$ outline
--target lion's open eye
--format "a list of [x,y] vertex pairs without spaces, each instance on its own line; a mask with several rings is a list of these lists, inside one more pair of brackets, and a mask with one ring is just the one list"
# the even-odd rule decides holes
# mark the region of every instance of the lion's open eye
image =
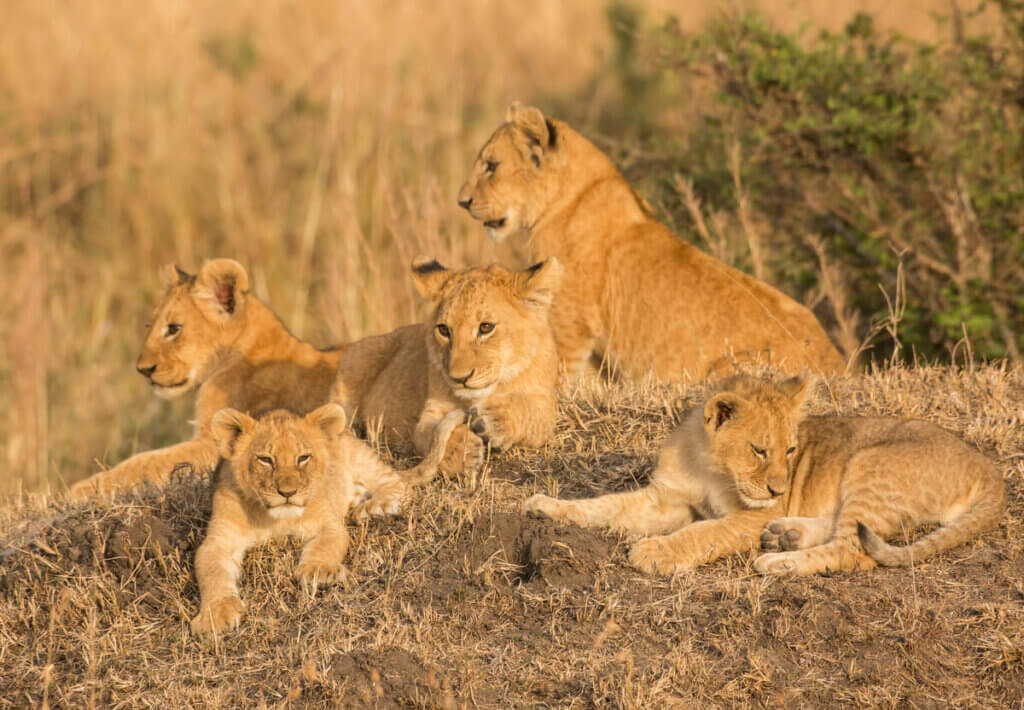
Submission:
[[173,337],[179,333],[181,329],[181,325],[177,323],[168,323],[165,333],[165,337]]
[[795,446],[790,446],[786,451],[786,457],[790,457],[795,454],[797,450]]
[[490,322],[481,322],[478,327],[478,331],[480,335],[486,335],[490,333],[494,330],[495,325]]
[[447,325],[443,324],[437,324],[436,329],[437,333],[443,338],[448,339],[450,336],[450,331]]
[[485,162],[485,168],[486,174],[490,175],[494,174],[499,164],[497,161],[489,160]]
[[298,466],[303,466],[311,460],[311,454],[302,454],[297,457],[296,464]]
[[765,459],[767,456],[767,451],[752,444],[751,443],[751,448],[753,452],[758,458]]
[[256,458],[258,462],[266,466],[270,467],[274,467],[274,460],[272,457],[264,455],[258,455]]

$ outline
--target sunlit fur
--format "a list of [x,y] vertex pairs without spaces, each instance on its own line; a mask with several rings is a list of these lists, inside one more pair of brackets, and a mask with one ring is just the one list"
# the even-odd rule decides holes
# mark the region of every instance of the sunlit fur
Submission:
[[[718,392],[690,411],[662,449],[649,485],[638,490],[575,501],[536,495],[525,501],[524,510],[586,526],[606,526],[650,536],[631,549],[630,561],[639,568],[664,574],[692,568],[726,555],[763,546],[767,552],[753,562],[758,572],[807,574],[889,565],[906,565],[968,540],[998,522],[1005,505],[1005,486],[995,467],[982,454],[949,433],[925,421],[863,417],[805,417],[804,410],[813,385],[796,378],[778,384],[741,375],[725,381]],[[932,522],[941,526],[906,548],[887,545],[882,538]]]
[[[188,471],[198,474],[211,472],[219,459],[209,428],[214,413],[225,406],[252,413],[279,408],[305,413],[326,402],[343,349],[321,350],[294,337],[264,303],[249,293],[249,276],[240,264],[230,259],[216,259],[205,262],[197,275],[190,275],[170,264],[161,271],[168,290],[154,312],[137,366],[157,394],[170,399],[198,387],[194,439],[161,449],[141,453],[106,471],[101,472],[72,486],[71,497],[78,499],[127,489],[140,482],[165,483],[173,471]],[[181,328],[175,334],[169,333],[169,325]]]
[[447,413],[460,408],[472,411],[469,425],[456,428],[441,470],[452,474],[480,466],[486,440],[492,448],[543,445],[553,434],[556,413],[557,355],[548,319],[549,307],[561,281],[562,268],[555,258],[523,271],[510,271],[496,265],[453,272],[430,258],[419,258],[413,264],[413,278],[419,292],[435,306],[425,322],[353,344],[341,360],[332,399],[371,428],[380,428],[389,445],[400,450],[412,448],[421,453],[429,447],[433,430]]
[[808,370],[829,375],[843,370],[844,362],[811,312],[771,286],[728,266],[678,238],[653,218],[650,211],[603,152],[564,122],[544,116],[540,109],[512,104],[506,118],[482,148],[459,195],[459,202],[483,225],[489,237],[499,241],[517,234],[528,234],[531,260],[557,256],[567,271],[550,315],[560,356],[570,373],[580,372],[594,356],[603,357],[608,365],[627,375],[642,376],[651,371],[661,380],[682,381],[730,371],[734,363],[755,360],[771,363],[794,375]]
[[396,514],[409,487],[433,479],[452,431],[462,420],[462,412],[455,412],[439,426],[426,459],[415,468],[399,473],[383,462],[367,444],[346,431],[344,410],[335,404],[326,404],[304,416],[278,409],[255,419],[237,410],[227,408],[216,413],[210,426],[223,461],[217,473],[208,533],[196,555],[196,576],[200,587],[201,607],[191,626],[195,632],[215,631],[236,625],[244,607],[236,587],[242,560],[248,548],[272,538],[291,535],[307,541],[295,573],[300,580],[314,584],[346,580],[348,573],[343,563],[349,540],[345,521],[359,493],[357,480],[375,480],[378,485],[366,501],[356,506],[353,518]]

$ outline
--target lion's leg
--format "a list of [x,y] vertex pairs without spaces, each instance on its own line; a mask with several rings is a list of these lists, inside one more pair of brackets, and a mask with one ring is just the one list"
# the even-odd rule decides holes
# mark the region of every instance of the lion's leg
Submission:
[[[482,440],[464,424],[460,424],[453,431],[448,440],[445,454],[439,465],[440,472],[445,475],[471,473],[480,469],[483,465],[485,454],[485,446]],[[426,456],[432,447],[435,429],[446,415],[457,407],[454,403],[441,399],[428,398],[416,426],[414,434],[414,446],[419,454]]]
[[768,523],[761,534],[761,546],[764,551],[789,551],[810,548],[824,543],[832,536],[835,520],[833,514],[814,518],[804,517],[787,517],[779,518]]
[[585,527],[607,527],[628,532],[643,534],[661,533],[677,529],[694,521],[692,509],[685,500],[656,485],[650,485],[628,492],[609,494],[590,499],[562,500],[539,494],[533,496],[524,502],[523,513],[538,513],[556,520],[569,522]]
[[676,571],[690,569],[727,555],[756,548],[759,542],[759,535],[765,524],[776,510],[774,506],[768,509],[746,510],[721,518],[698,521],[669,535],[645,539],[634,545],[630,553],[630,560],[633,565],[644,570],[664,574],[670,574]]
[[304,546],[295,574],[297,579],[314,587],[333,582],[348,583],[349,573],[343,563],[349,544],[349,534],[343,520],[328,523]]
[[554,433],[557,410],[554,392],[543,395],[528,395],[516,393],[488,398],[484,403],[469,409],[472,431],[490,444],[493,449],[504,450],[516,444],[532,447],[540,447],[549,441]]
[[211,438],[202,437],[160,449],[140,453],[106,471],[99,472],[73,485],[69,493],[71,500],[81,500],[128,490],[138,483],[147,482],[157,485],[165,485],[173,472],[183,470],[196,475],[202,475],[213,471],[220,459],[215,444]]
[[[200,592],[200,610],[191,623],[192,631],[196,633],[213,632],[237,626],[245,606],[240,598],[237,583],[245,553],[252,543],[251,535],[229,523],[223,523],[215,516],[211,521],[208,533],[195,555],[195,572]],[[245,515],[240,506],[230,506],[236,514]]]
[[400,511],[409,487],[405,479],[397,472],[379,459],[372,452],[367,451],[368,459],[352,471],[354,487],[356,492],[355,499],[358,503],[352,511],[352,517],[356,520],[362,520],[368,517],[381,517],[389,515],[397,515]]

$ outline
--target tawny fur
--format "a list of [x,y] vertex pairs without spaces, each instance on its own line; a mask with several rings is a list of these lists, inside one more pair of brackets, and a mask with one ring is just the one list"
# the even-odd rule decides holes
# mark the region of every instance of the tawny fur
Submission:
[[[796,378],[779,384],[744,376],[727,379],[719,392],[689,412],[662,450],[647,488],[584,500],[560,500],[538,494],[525,501],[524,510],[586,526],[605,526],[652,536],[635,544],[629,560],[639,568],[664,574],[692,568],[729,554],[764,547],[768,552],[757,557],[753,565],[758,572],[807,574],[905,564],[969,540],[997,523],[1005,507],[1005,483],[992,463],[957,437],[925,421],[877,417],[806,417],[803,408],[813,385]],[[940,526],[907,548],[887,546],[881,538],[909,533],[930,522]]]
[[413,264],[413,279],[421,294],[435,305],[427,321],[352,344],[342,357],[331,399],[370,428],[379,428],[391,449],[427,452],[436,425],[452,410],[469,409],[472,421],[455,429],[440,469],[449,474],[476,468],[482,462],[486,441],[492,448],[503,449],[516,445],[539,447],[553,435],[556,415],[557,354],[548,319],[549,308],[561,281],[562,269],[556,258],[515,273],[496,265],[451,272],[430,258],[419,258]]
[[560,356],[570,374],[582,371],[593,357],[603,358],[613,370],[639,377],[651,371],[662,381],[697,379],[731,370],[734,363],[758,360],[795,375],[809,370],[826,375],[842,372],[845,363],[810,310],[769,285],[730,267],[685,242],[653,218],[649,210],[605,154],[567,124],[544,116],[539,109],[512,104],[505,121],[483,146],[458,199],[496,242],[524,231],[529,234],[531,259],[538,260],[556,255],[567,271],[550,316]]
[[216,259],[205,262],[197,275],[189,275],[171,264],[161,271],[168,289],[155,311],[136,368],[147,377],[156,395],[170,399],[198,388],[195,413],[195,433],[191,440],[160,449],[142,452],[109,469],[72,485],[70,495],[74,500],[125,490],[143,481],[164,485],[173,471],[184,470],[199,474],[210,473],[217,464],[218,456],[209,426],[216,411],[228,406],[251,414],[280,407],[304,414],[327,401],[343,348],[321,350],[294,337],[262,301],[248,293],[248,275],[243,267],[231,259]]
[[431,448],[421,465],[400,474],[382,461],[367,444],[345,431],[346,418],[342,407],[328,403],[303,417],[284,410],[273,410],[257,420],[238,410],[224,409],[214,415],[210,428],[223,459],[216,477],[212,512],[207,534],[196,555],[196,575],[200,590],[201,607],[191,626],[194,632],[212,632],[236,626],[244,609],[236,584],[246,550],[269,539],[291,535],[307,540],[295,572],[297,579],[315,585],[348,579],[348,572],[343,563],[349,541],[346,519],[359,494],[357,481],[371,481],[375,484],[368,500],[355,508],[353,518],[397,514],[408,487],[432,479],[436,472],[452,431],[464,419],[464,412],[452,411],[437,428]]

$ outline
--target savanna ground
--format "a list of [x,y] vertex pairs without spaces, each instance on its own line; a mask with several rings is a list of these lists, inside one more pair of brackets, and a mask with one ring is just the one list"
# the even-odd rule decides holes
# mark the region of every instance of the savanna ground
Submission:
[[[982,348],[1020,361],[1020,249],[1024,211],[1020,115],[1011,73],[1020,66],[991,8],[936,23],[951,3],[799,0],[729,3],[726,14],[757,6],[781,31],[845,27],[856,10],[920,42],[992,30],[992,43],[958,41],[968,65],[928,64],[915,75],[896,61],[913,53],[855,31],[853,56],[877,61],[893,84],[843,94],[844,104],[793,140],[787,108],[821,89],[807,78],[833,70],[827,54],[807,55],[743,23],[717,25],[724,53],[687,48],[693,76],[676,75],[676,30],[641,52],[642,23],[621,5],[606,14],[597,3],[401,2],[38,3],[6,2],[0,33],[0,335],[0,707],[295,706],[386,707],[1024,707],[1023,376],[1020,365],[980,366]],[[525,261],[523,242],[492,246],[454,201],[477,149],[515,98],[530,101],[574,123],[612,154],[672,227],[721,258],[764,276],[814,308],[844,351],[874,337],[876,370],[840,379],[818,410],[923,417],[957,432],[996,460],[1010,488],[1009,509],[999,529],[914,568],[790,580],[752,576],[748,557],[736,557],[669,580],[643,576],[626,565],[627,538],[519,516],[519,503],[535,490],[587,496],[642,484],[670,427],[675,396],[694,403],[704,390],[594,384],[564,399],[558,440],[540,452],[498,455],[478,480],[440,482],[424,488],[399,518],[353,528],[355,586],[307,595],[291,580],[298,547],[274,544],[249,555],[241,585],[248,608],[241,629],[205,644],[187,632],[199,602],[191,565],[208,517],[209,487],[191,479],[105,504],[70,506],[60,497],[66,484],[139,451],[187,438],[193,397],[170,403],[155,400],[132,369],[150,310],[160,296],[155,269],[170,260],[194,270],[205,257],[232,256],[249,268],[253,291],[272,305],[295,334],[325,345],[407,324],[422,314],[406,272],[412,257],[428,253],[451,265]],[[638,5],[651,25],[670,10],[695,37],[723,9],[653,0]],[[914,99],[893,109],[916,133],[865,130],[864,110],[902,94]],[[770,97],[747,116],[723,112],[715,97],[738,87]],[[902,366],[930,341],[948,366]],[[834,126],[847,127],[840,152],[827,151]],[[947,103],[934,98],[945,76],[955,77]],[[750,143],[733,140],[749,128],[766,128]],[[975,104],[995,86],[1004,103]],[[764,68],[809,68],[794,79]],[[936,107],[937,126],[913,118]],[[857,86],[857,73],[837,76],[840,86]],[[817,161],[785,173],[805,153]],[[947,46],[924,57],[960,57]],[[894,151],[920,174],[887,159]]]
[[817,401],[816,411],[924,417],[960,433],[997,462],[1009,485],[1009,510],[999,527],[975,541],[912,567],[806,578],[764,578],[751,573],[750,556],[736,556],[670,579],[653,579],[627,566],[628,538],[519,515],[521,500],[536,490],[583,497],[645,482],[659,442],[673,425],[676,394],[692,405],[704,388],[586,387],[563,401],[557,440],[539,452],[497,455],[477,480],[438,481],[421,490],[400,517],[354,528],[349,560],[356,581],[350,588],[328,587],[311,596],[292,580],[299,546],[283,542],[259,548],[245,562],[240,591],[248,606],[239,629],[206,642],[190,635],[187,625],[199,606],[192,562],[208,516],[209,490],[205,481],[181,480],[161,494],[149,490],[104,506],[55,504],[5,515],[0,578],[0,705],[15,707],[200,707],[493,708],[841,707],[1008,708],[1024,704],[1024,420],[1022,371],[983,367],[967,373],[926,367],[841,379]]

